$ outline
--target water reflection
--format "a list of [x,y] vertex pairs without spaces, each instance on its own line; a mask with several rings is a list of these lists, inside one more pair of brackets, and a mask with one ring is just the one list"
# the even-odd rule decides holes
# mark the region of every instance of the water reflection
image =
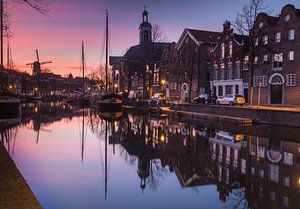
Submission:
[[[103,114],[89,109],[81,109],[63,104],[29,104],[22,107],[22,117],[19,124],[14,127],[1,128],[1,140],[16,161],[25,177],[41,202],[44,208],[82,208],[81,201],[89,208],[107,207],[112,208],[124,208],[124,206],[134,208],[164,208],[168,207],[181,208],[300,208],[300,156],[299,129],[280,127],[259,126],[255,127],[244,127],[196,121],[182,121],[164,116],[154,117],[132,113]],[[65,155],[60,155],[54,159],[44,158],[24,160],[22,155],[14,157],[13,147],[18,146],[17,139],[27,133],[32,128],[37,138],[20,141],[19,151],[22,152],[27,149],[34,153],[40,148],[45,156],[51,152],[50,144],[40,143],[45,139],[39,138],[39,133],[43,132],[47,138],[55,139],[51,134],[59,133],[60,141],[55,141],[68,156],[80,156],[80,166],[76,157],[70,158]],[[49,179],[37,180],[31,176],[35,170],[40,171],[39,163],[52,165],[46,170],[57,177],[65,174],[60,171],[63,162],[67,162],[66,166],[71,167],[66,171],[69,176],[64,176],[65,192],[58,192],[56,187],[49,186]],[[62,204],[57,200],[56,191],[66,201]],[[75,172],[80,174],[81,181],[68,180],[74,178]],[[29,140],[34,140],[36,146],[29,146]],[[70,187],[82,188],[74,193]],[[38,164],[33,166],[28,166],[31,170],[26,167],[26,163]],[[79,132],[77,139],[71,138],[77,135],[72,132]],[[99,175],[103,181],[99,183]],[[88,193],[93,195],[85,197]]]

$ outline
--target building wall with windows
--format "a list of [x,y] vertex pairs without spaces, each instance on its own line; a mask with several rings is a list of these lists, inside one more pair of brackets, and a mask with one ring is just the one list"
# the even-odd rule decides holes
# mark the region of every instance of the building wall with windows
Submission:
[[264,13],[259,14],[256,19],[256,23],[254,26],[256,41],[257,52],[254,61],[256,65],[253,76],[253,83],[254,91],[253,104],[273,104],[296,105],[300,105],[300,33],[300,10],[289,4],[284,7],[278,17],[269,16]]
[[184,101],[184,92],[188,91],[191,100],[201,93],[209,93],[210,90],[209,85],[209,72],[211,53],[213,49],[217,44],[220,33],[211,31],[196,30],[192,29],[185,29],[178,40],[177,44],[168,49],[165,50],[162,57],[160,68],[161,74],[161,78],[165,80],[168,88],[165,89],[167,97],[171,100],[177,100]]
[[247,80],[248,70],[248,66],[249,58],[245,54],[247,47],[248,37],[234,33],[229,21],[225,21],[223,25],[223,31],[219,39],[218,44],[213,53],[213,66],[210,85],[211,85],[211,90],[216,96],[233,95],[243,95],[247,97],[248,87]]

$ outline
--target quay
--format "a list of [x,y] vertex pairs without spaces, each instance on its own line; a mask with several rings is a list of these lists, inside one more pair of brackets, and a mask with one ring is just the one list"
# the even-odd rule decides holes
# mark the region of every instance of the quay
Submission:
[[[179,117],[186,118],[218,122],[227,122],[233,124],[248,125],[261,124],[282,126],[295,127],[300,127],[300,108],[294,107],[259,106],[224,106],[199,104],[181,103],[171,103],[169,107],[159,107],[161,113]],[[139,101],[135,106],[129,105],[124,108],[134,108],[138,110],[150,110],[149,101]]]
[[28,185],[11,158],[2,144],[0,146],[0,194],[1,192],[0,199],[0,209],[40,209],[42,208]]

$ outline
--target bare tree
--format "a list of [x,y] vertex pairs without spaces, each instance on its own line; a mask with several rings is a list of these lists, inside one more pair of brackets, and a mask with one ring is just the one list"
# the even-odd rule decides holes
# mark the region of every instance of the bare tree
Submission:
[[40,13],[46,16],[49,11],[49,5],[47,1],[48,0],[14,0],[15,2],[29,5],[31,7]]
[[253,103],[253,78],[255,67],[256,67],[255,58],[258,54],[260,50],[260,46],[256,44],[256,39],[257,41],[258,35],[254,29],[256,18],[258,14],[263,12],[267,13],[268,11],[268,7],[264,5],[264,0],[250,0],[250,2],[243,7],[242,11],[237,14],[234,26],[238,32],[244,35],[248,35],[249,37],[249,61],[249,65],[250,79],[249,77],[250,85],[250,105],[254,104]]
[[165,35],[163,30],[160,25],[156,24],[154,24],[152,28],[152,41],[155,42],[167,42],[168,40],[168,39]]

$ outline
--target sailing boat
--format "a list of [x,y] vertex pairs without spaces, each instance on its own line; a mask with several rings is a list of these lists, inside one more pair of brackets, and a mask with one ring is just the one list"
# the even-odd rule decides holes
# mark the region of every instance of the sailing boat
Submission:
[[100,113],[101,112],[114,112],[121,111],[123,102],[122,96],[116,94],[111,92],[108,92],[108,10],[106,10],[106,24],[105,43],[106,47],[105,60],[105,75],[106,73],[105,80],[106,78],[105,87],[105,94],[99,99],[101,100],[96,101],[96,105],[93,105],[99,108]]
[[5,91],[4,86],[4,80],[3,73],[4,69],[3,60],[3,29],[4,31],[3,22],[3,2],[4,1],[0,0],[0,14],[1,12],[0,20],[1,24],[0,25],[0,39],[1,47],[0,45],[1,50],[1,54],[0,73],[0,107],[1,111],[0,118],[6,118],[8,115],[9,117],[11,112],[12,113],[20,112],[20,99],[15,94],[11,93]]

